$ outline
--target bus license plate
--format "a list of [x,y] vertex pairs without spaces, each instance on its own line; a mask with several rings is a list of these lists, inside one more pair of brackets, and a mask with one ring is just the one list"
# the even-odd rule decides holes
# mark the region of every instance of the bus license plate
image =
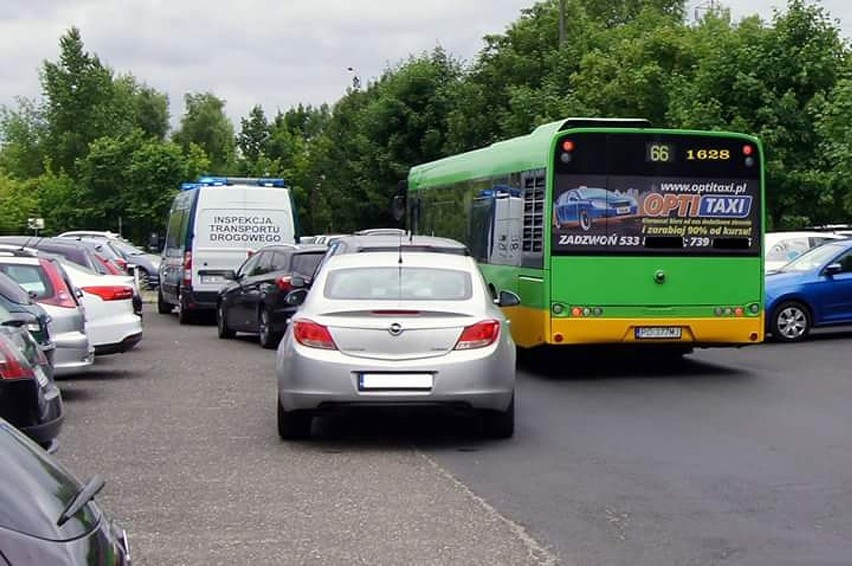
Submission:
[[682,327],[637,327],[635,330],[635,335],[636,339],[679,339],[682,335]]
[[630,210],[630,207],[620,207],[618,208],[617,209],[617,213],[620,214],[629,214]]

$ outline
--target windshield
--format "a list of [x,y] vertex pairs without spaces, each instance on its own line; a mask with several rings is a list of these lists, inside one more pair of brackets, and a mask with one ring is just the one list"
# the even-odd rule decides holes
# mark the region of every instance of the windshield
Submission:
[[325,298],[343,300],[468,300],[472,295],[472,283],[470,275],[463,271],[444,269],[401,267],[371,267],[369,268],[341,269],[330,273],[324,289]]
[[840,244],[829,243],[812,249],[780,268],[779,271],[786,272],[805,272],[817,269],[832,259],[843,250],[844,246]]
[[595,188],[581,188],[576,191],[580,194],[581,198],[588,199],[607,199],[607,192],[605,189]]

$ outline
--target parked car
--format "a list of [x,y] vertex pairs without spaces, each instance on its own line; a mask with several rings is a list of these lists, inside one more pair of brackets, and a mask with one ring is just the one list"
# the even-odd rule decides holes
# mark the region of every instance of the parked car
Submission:
[[406,230],[399,228],[373,228],[371,229],[365,229],[354,232],[353,235],[364,236],[405,236],[409,234]]
[[[45,448],[52,448],[60,431],[64,417],[61,394],[53,379],[49,361],[37,343],[29,333],[22,321],[14,319],[6,310],[0,307],[0,416],[13,424]],[[9,480],[4,476],[4,483]]]
[[326,251],[325,245],[272,245],[263,247],[236,270],[225,275],[229,282],[219,293],[216,312],[219,338],[231,338],[238,332],[258,333],[261,347],[271,349],[277,346],[296,307],[286,302],[286,296],[293,288],[291,281],[293,277],[310,278]]
[[69,239],[47,238],[37,238],[22,236],[5,236],[0,238],[0,243],[6,249],[16,246],[37,250],[54,256],[61,257],[73,263],[98,273],[110,275],[111,271],[105,264],[106,259],[93,244]]
[[140,288],[145,289],[157,288],[158,283],[158,273],[160,258],[152,254],[149,254],[123,239],[99,235],[87,236],[67,236],[63,236],[63,238],[81,241],[97,245],[104,255],[115,263],[126,273],[136,277]]
[[0,271],[20,285],[47,313],[50,318],[48,325],[49,333],[55,345],[53,360],[54,375],[60,376],[78,373],[90,367],[94,361],[94,349],[86,332],[85,311],[79,296],[58,260],[49,257],[35,256],[30,252],[20,250],[16,252],[0,251]]
[[83,485],[53,458],[5,421],[0,420],[0,491],[0,564],[13,566],[22,565],[95,565],[126,566],[130,565],[130,552],[126,532],[112,521],[95,502],[94,497],[105,484],[99,476],[95,476]]
[[776,270],[805,252],[827,242],[845,239],[846,236],[829,232],[809,231],[792,231],[790,232],[772,232],[765,234],[764,243],[765,268],[767,272]]
[[638,209],[638,204],[635,198],[601,188],[585,187],[580,187],[566,191],[558,196],[554,205],[554,214],[556,223],[561,226],[579,226],[584,232],[591,229],[595,220],[604,219],[616,220],[636,216]]
[[39,344],[52,363],[55,345],[51,337],[49,326],[51,319],[46,310],[34,301],[30,295],[12,279],[0,271],[0,304],[12,317],[22,321],[26,326],[32,336]]
[[329,258],[311,288],[291,292],[288,301],[302,306],[293,316],[277,353],[276,368],[278,387],[278,433],[284,440],[308,437],[313,416],[324,411],[389,407],[444,407],[481,413],[484,434],[494,437],[510,437],[514,428],[515,348],[503,312],[498,308],[519,305],[519,296],[504,290],[494,302],[472,257],[429,252],[396,253],[345,254]]
[[82,291],[82,301],[85,308],[87,320],[86,328],[96,355],[101,355],[125,352],[133,348],[141,341],[143,334],[141,307],[136,298],[137,294],[133,278],[128,276],[100,275],[73,264],[64,262],[63,266],[73,284]]
[[124,241],[115,239],[106,240],[106,243],[120,255],[128,266],[130,273],[136,276],[142,289],[155,289],[159,284],[159,273],[160,259],[157,255],[150,254]]
[[852,239],[844,239],[823,244],[804,253],[775,272],[767,273],[765,282],[768,331],[778,340],[790,342],[802,340],[807,337],[812,328],[834,325],[852,324]]

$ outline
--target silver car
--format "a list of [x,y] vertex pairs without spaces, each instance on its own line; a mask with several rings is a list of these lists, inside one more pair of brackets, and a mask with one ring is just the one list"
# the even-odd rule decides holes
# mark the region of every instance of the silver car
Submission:
[[310,289],[293,291],[288,299],[302,307],[295,314],[278,349],[276,367],[278,386],[278,430],[283,439],[297,439],[309,436],[313,416],[321,412],[363,407],[448,407],[479,412],[483,418],[483,431],[488,437],[511,437],[514,431],[515,348],[506,319],[499,307],[519,305],[518,296],[505,290],[493,301],[474,260],[467,256],[425,252],[378,252],[367,254],[345,254],[329,258]]
[[54,375],[62,376],[82,372],[94,363],[94,350],[85,327],[85,312],[76,290],[58,261],[46,256],[34,256],[26,251],[12,252],[3,250],[0,254],[0,270],[13,279],[41,305],[50,317],[48,328],[55,345],[53,356]]

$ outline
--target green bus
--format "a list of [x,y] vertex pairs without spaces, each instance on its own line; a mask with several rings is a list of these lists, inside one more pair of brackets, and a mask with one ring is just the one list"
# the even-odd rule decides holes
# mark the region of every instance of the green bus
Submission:
[[764,182],[762,146],[757,138],[740,133],[652,128],[647,120],[570,118],[542,125],[527,135],[498,142],[487,147],[415,166],[409,171],[404,198],[408,225],[413,233],[448,237],[464,242],[477,260],[493,294],[508,289],[521,297],[521,306],[506,308],[518,346],[596,344],[663,345],[679,352],[698,347],[746,345],[761,342],[764,336],[763,283]]

